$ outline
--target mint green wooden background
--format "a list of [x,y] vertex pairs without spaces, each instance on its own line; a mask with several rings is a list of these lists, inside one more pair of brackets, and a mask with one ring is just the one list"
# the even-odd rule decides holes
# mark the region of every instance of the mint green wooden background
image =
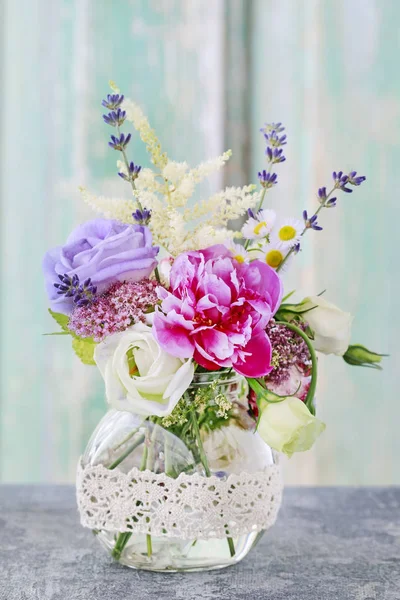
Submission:
[[[331,170],[356,168],[369,177],[366,185],[351,196],[340,197],[339,207],[323,216],[324,232],[308,235],[306,248],[285,280],[287,290],[296,287],[313,294],[327,288],[326,297],[355,314],[354,338],[379,351],[392,353],[383,373],[349,368],[339,358],[322,358],[318,395],[320,416],[328,423],[326,432],[312,452],[294,457],[285,467],[288,483],[350,484],[400,484],[400,456],[398,372],[399,233],[400,81],[398,74],[400,3],[395,0],[130,0],[120,2],[87,0],[4,0],[2,7],[1,84],[1,332],[0,477],[3,481],[72,481],[78,456],[105,408],[100,378],[95,369],[82,366],[72,354],[67,339],[41,336],[54,328],[47,314],[40,265],[45,248],[63,242],[72,227],[93,215],[80,202],[77,187],[81,184],[103,193],[126,194],[123,182],[115,175],[114,154],[106,146],[107,127],[102,124],[100,103],[110,77],[145,109],[171,157],[193,163],[231,147],[235,155],[225,175],[235,185],[252,180],[263,165],[263,143],[258,130],[265,120],[283,120],[288,130],[287,162],[280,168],[280,185],[270,196],[270,205],[291,216],[312,205],[314,190],[328,182]],[[131,145],[131,155],[138,163],[146,163],[143,149],[136,140]]]

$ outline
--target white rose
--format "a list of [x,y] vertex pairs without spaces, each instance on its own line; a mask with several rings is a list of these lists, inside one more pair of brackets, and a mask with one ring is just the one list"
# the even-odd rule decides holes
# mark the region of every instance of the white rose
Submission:
[[94,359],[104,379],[105,383],[107,400],[112,407],[118,410],[127,411],[147,416],[151,415],[164,416],[169,415],[192,381],[194,373],[194,366],[191,360],[182,360],[174,357],[161,349],[153,336],[151,327],[141,323],[137,323],[123,332],[111,335],[95,347]]
[[257,431],[266,443],[274,449],[290,456],[295,452],[305,451],[311,448],[317,437],[325,430],[325,424],[312,415],[304,403],[299,399],[295,397],[287,397],[282,402],[271,403],[265,402],[262,409]]
[[351,333],[352,315],[343,311],[323,298],[318,296],[312,296],[303,300],[301,304],[303,309],[313,309],[304,314],[304,318],[309,324],[315,335],[314,340],[314,345],[316,350],[325,354],[333,354],[341,356],[345,353],[349,345]]

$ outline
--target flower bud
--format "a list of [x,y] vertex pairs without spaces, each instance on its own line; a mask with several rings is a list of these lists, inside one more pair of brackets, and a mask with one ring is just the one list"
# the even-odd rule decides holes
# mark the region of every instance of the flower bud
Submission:
[[363,366],[380,370],[383,368],[376,363],[381,363],[382,357],[389,355],[375,353],[369,350],[365,347],[361,345],[357,344],[358,345],[350,345],[347,350],[343,356],[343,358],[348,364],[356,366]]

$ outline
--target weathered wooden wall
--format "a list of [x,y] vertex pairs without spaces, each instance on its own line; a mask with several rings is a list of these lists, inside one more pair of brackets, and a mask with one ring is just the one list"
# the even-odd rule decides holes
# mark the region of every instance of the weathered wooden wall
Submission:
[[[280,167],[280,183],[270,196],[270,205],[291,216],[312,205],[316,188],[328,182],[331,170],[355,168],[368,176],[368,182],[351,196],[341,197],[337,208],[323,216],[324,232],[311,234],[286,281],[287,290],[297,287],[309,294],[327,288],[326,297],[355,314],[354,339],[391,354],[383,373],[352,369],[333,356],[322,360],[318,395],[320,414],[329,427],[313,451],[290,460],[287,466],[287,481],[299,483],[400,483],[398,428],[400,413],[396,382],[398,360],[397,337],[400,332],[397,305],[399,295],[398,234],[400,83],[398,75],[400,4],[394,0],[129,0],[122,2],[83,0],[4,0],[0,70],[2,80],[1,143],[1,331],[0,478],[6,481],[72,481],[77,458],[105,408],[101,380],[95,369],[82,366],[72,354],[66,338],[44,338],[41,333],[54,329],[46,312],[40,264],[45,248],[63,241],[72,227],[91,215],[78,198],[77,186],[83,184],[102,192],[124,193],[123,183],[115,175],[114,156],[106,145],[107,127],[102,124],[100,103],[110,78],[143,106],[171,156],[194,163],[231,146],[235,155],[226,175],[232,183],[246,183],[263,165],[263,144],[258,129],[267,120],[283,120],[288,130],[287,162]],[[144,150],[136,140],[131,146],[135,162],[145,163]]]

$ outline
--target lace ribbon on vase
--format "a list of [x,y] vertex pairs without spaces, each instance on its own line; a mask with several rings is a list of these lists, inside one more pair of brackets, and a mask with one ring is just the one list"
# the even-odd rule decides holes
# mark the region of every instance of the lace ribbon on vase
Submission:
[[198,474],[189,475],[182,473],[175,479],[163,474],[156,474],[134,468],[127,474],[117,471],[111,471],[101,465],[83,467],[80,461],[77,474],[77,499],[82,525],[91,529],[145,534],[192,539],[223,538],[228,534],[233,537],[267,529],[274,524],[280,507],[283,488],[279,464],[275,464],[255,473],[232,474],[224,481],[215,476],[205,477]]

